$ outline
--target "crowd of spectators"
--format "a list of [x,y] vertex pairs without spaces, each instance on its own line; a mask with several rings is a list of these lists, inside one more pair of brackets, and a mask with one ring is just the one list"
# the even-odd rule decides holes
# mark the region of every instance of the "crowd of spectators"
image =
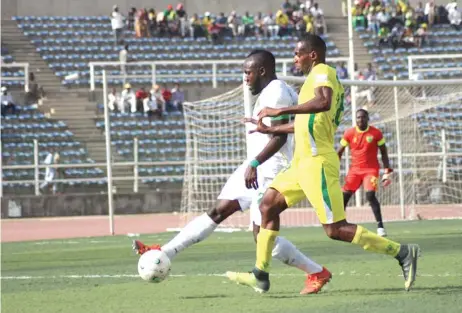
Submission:
[[115,5],[111,14],[111,22],[115,40],[115,44],[122,44],[125,29],[135,32],[135,36],[139,38],[146,37],[185,37],[189,36],[193,38],[206,37],[215,42],[221,42],[225,36],[234,37],[259,36],[270,37],[292,35],[302,35],[306,33],[323,34],[327,31],[323,11],[315,1],[303,1],[298,0],[293,3],[289,0],[285,0],[281,7],[276,13],[270,12],[266,14],[259,12],[255,15],[246,12],[241,16],[235,10],[226,15],[223,11],[217,15],[207,12],[200,16],[196,13],[189,16],[184,7],[180,2],[174,9],[173,5],[168,5],[166,9],[158,11],[154,9],[140,9],[132,8],[128,13],[127,18],[119,12],[119,8]]
[[108,106],[111,111],[118,111],[123,113],[128,112],[134,113],[138,112],[146,114],[149,117],[157,116],[162,119],[168,112],[177,111],[182,111],[182,105],[185,100],[185,95],[183,90],[178,83],[174,85],[174,88],[170,90],[166,84],[161,87],[155,83],[148,93],[143,86],[136,91],[133,90],[130,83],[125,83],[123,91],[119,94],[114,87],[108,97]]
[[428,31],[434,24],[451,24],[456,30],[460,30],[461,20],[461,13],[457,6],[457,0],[452,0],[445,6],[437,6],[433,0],[428,1],[424,6],[422,2],[418,3],[416,7],[412,7],[408,0],[355,0],[352,10],[353,22],[353,27],[363,27],[379,40],[380,45],[388,46],[394,49],[401,47],[420,47],[425,44],[428,44]]

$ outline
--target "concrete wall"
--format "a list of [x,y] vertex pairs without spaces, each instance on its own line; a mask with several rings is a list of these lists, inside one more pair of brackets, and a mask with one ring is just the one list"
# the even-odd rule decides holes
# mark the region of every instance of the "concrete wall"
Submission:
[[[108,215],[108,209],[107,196],[99,194],[80,195],[36,196],[6,196],[1,199],[1,218],[20,217],[45,217],[68,216],[101,215]],[[181,203],[181,190],[168,192],[157,192],[153,191],[149,193],[143,194],[114,195],[114,206],[115,214],[157,213],[178,211]]]
[[[202,13],[206,11],[215,12],[228,12],[235,10],[241,13],[248,11],[255,13],[259,11],[264,12],[276,12],[281,6],[283,0],[255,0],[250,2],[247,0],[186,0],[179,1],[165,0],[158,0],[154,1],[150,0],[2,0],[2,18],[7,19],[14,15],[107,15],[112,11],[112,7],[115,3],[120,7],[122,12],[127,12],[130,7],[144,7],[149,8],[153,7],[158,10],[163,9],[169,4],[175,4],[181,1],[185,6],[186,10],[191,14],[196,13]],[[324,0],[320,2],[327,15],[340,15],[340,0]]]

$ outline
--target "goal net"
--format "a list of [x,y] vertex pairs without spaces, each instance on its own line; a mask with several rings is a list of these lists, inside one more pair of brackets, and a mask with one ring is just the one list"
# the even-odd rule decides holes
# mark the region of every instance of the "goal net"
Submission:
[[[378,196],[383,208],[384,220],[399,220],[413,218],[448,218],[462,215],[462,123],[462,80],[440,81],[377,81],[373,82],[357,81],[343,81],[346,90],[345,111],[343,122],[337,131],[335,141],[337,147],[344,129],[352,126],[352,99],[354,94],[356,108],[366,107],[370,112],[371,124],[381,129],[385,136],[392,166],[395,170],[392,184],[385,188],[379,188]],[[224,94],[209,99],[185,104],[184,111],[186,130],[186,163],[181,210],[183,226],[192,218],[214,207],[218,196],[227,179],[241,162],[246,159],[246,129],[241,121],[244,116],[249,116],[250,108],[242,104],[256,100],[250,98],[245,87],[241,86]],[[320,224],[309,203],[305,201],[286,211],[281,217],[283,226],[304,226]],[[357,202],[352,199],[347,210],[349,220],[357,222],[374,221],[363,192]],[[227,228],[248,228],[250,220],[248,212],[235,214],[220,226]],[[304,80],[300,77],[280,77],[298,90]],[[349,163],[348,150],[341,164],[341,180],[342,184]]]

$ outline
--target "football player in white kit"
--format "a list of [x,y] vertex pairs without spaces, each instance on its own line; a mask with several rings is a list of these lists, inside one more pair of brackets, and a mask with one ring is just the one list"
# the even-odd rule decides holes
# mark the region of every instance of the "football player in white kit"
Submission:
[[[171,260],[180,252],[186,248],[203,240],[213,233],[219,224],[236,212],[250,209],[251,218],[254,226],[254,236],[256,240],[261,220],[261,215],[259,209],[259,201],[274,178],[279,172],[288,166],[292,158],[293,148],[293,140],[291,135],[268,135],[255,132],[248,136],[249,144],[253,157],[243,162],[229,178],[218,197],[218,202],[217,206],[188,223],[173,239],[163,246],[157,245],[148,246],[137,240],[133,241],[133,249],[139,254],[154,249],[160,249],[166,253]],[[257,97],[253,112],[253,118],[257,119],[258,113],[265,107],[277,108],[297,105],[298,97],[297,93],[283,81],[277,79],[275,57],[271,52],[264,50],[254,50],[249,54],[244,63],[245,80],[252,94]],[[321,272],[324,268],[310,259],[302,253],[289,241],[283,237],[277,237],[273,251],[273,257],[290,266],[296,267],[306,273],[307,277],[304,287],[300,293],[305,294],[313,293],[318,288],[313,288],[317,281],[311,275]],[[275,119],[266,118],[263,122],[269,126],[279,125],[289,122],[289,116],[283,116]],[[252,124],[251,129],[256,127]]]

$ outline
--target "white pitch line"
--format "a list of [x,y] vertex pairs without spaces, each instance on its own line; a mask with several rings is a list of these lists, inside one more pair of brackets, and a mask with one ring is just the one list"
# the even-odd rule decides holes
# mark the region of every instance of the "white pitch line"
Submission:
[[[139,276],[135,274],[117,274],[113,275],[107,274],[88,274],[84,275],[65,275],[43,276],[4,276],[0,277],[1,280],[27,280],[50,279],[99,279],[108,278],[112,279],[129,278],[139,278]],[[211,274],[200,273],[198,274],[173,274],[168,277],[180,278],[181,277],[226,277],[226,274],[213,273]],[[386,277],[393,277],[393,275],[384,275],[367,273],[361,274],[353,271],[348,273],[343,272],[337,273],[333,273],[333,276],[363,276]],[[462,277],[462,273],[427,274],[423,273],[424,274],[418,274],[418,277]],[[273,274],[272,277],[291,277],[300,276],[300,274]],[[398,275],[395,277],[402,277],[402,275]]]

